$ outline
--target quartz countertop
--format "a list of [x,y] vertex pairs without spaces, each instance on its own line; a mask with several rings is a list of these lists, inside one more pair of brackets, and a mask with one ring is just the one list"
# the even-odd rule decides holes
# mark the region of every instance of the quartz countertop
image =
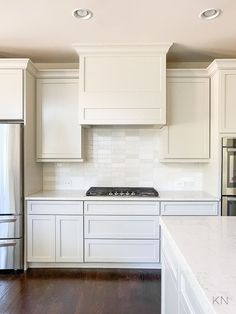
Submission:
[[[163,233],[167,235],[172,247],[176,250],[177,255],[185,264],[185,269],[189,269],[192,274],[199,284],[211,307],[213,307],[216,313],[226,314],[236,313],[236,217],[161,217],[161,226]],[[228,298],[228,304],[213,304],[213,298],[219,296]]]
[[67,201],[72,200],[77,201],[75,200],[87,201],[85,200],[95,201],[99,200],[116,201],[173,201],[219,201],[219,198],[211,195],[207,193],[200,191],[159,191],[159,197],[136,197],[102,196],[86,196],[86,190],[44,190],[26,197],[26,200],[62,200]]

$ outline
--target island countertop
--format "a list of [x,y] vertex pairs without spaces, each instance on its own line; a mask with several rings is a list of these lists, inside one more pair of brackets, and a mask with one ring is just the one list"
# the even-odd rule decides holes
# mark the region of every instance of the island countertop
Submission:
[[[236,313],[236,217],[161,217],[161,226],[163,233],[167,235],[172,247],[176,250],[178,257],[185,263],[185,267],[189,269],[199,284],[208,301],[210,306],[218,313],[226,314]],[[228,300],[228,304],[219,304],[213,301],[213,297],[221,296]]]

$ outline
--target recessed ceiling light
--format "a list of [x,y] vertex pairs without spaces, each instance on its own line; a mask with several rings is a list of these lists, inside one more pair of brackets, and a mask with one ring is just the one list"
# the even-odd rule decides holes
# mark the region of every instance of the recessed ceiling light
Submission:
[[201,12],[199,15],[200,18],[207,20],[213,19],[217,17],[221,14],[221,10],[219,9],[209,8],[211,9],[207,9]]
[[91,11],[88,9],[77,8],[79,9],[75,9],[72,13],[73,16],[80,19],[88,19],[92,18],[93,15],[92,11]]

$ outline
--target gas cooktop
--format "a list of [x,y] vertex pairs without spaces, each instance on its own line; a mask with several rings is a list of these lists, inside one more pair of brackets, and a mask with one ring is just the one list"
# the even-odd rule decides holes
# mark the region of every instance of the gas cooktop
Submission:
[[158,197],[159,195],[157,191],[153,188],[149,187],[92,187],[86,192],[86,196],[110,196],[137,197]]

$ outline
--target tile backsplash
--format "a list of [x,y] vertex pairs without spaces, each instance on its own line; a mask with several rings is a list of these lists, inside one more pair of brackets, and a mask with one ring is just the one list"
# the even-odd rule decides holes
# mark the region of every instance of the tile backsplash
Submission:
[[160,190],[202,190],[203,180],[203,165],[198,163],[190,164],[187,163],[169,164],[159,163],[160,137],[160,129],[149,127],[139,127],[97,126],[85,129],[85,151],[86,159],[84,163],[45,163],[43,167],[44,185],[44,190],[61,189],[87,189],[91,186],[153,186]]

